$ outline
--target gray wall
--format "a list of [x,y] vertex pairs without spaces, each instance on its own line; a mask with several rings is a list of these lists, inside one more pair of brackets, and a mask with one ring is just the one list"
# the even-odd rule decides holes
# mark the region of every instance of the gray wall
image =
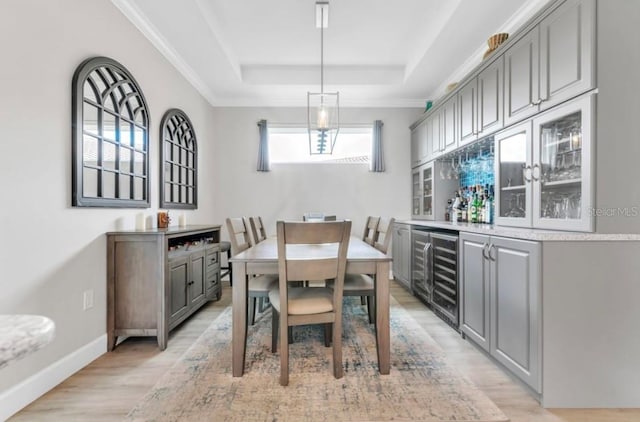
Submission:
[[[370,173],[367,165],[327,164],[273,164],[271,172],[257,172],[258,129],[257,122],[263,118],[272,123],[303,124],[306,120],[306,108],[216,108],[213,115],[215,136],[218,141],[215,172],[219,195],[216,199],[214,207],[216,215],[221,221],[227,217],[262,215],[268,234],[275,235],[275,220],[280,219],[300,219],[304,212],[319,211],[336,214],[338,218],[348,218],[353,220],[353,232],[358,234],[363,230],[367,215],[393,216],[397,218],[410,218],[410,176],[409,125],[419,117],[420,109],[342,109],[340,115],[341,122],[353,124],[372,124],[375,119],[383,120],[383,143],[387,170],[383,173]],[[222,236],[228,236],[225,229]]]
[[[210,117],[212,108],[108,0],[79,1],[75,0],[3,0],[0,4],[0,50],[3,56],[0,71],[0,126],[2,130],[0,180],[3,198],[0,213],[2,229],[0,277],[2,288],[0,296],[0,314],[29,313],[46,315],[56,322],[56,338],[46,348],[1,370],[0,393],[60,359],[103,336],[106,330],[106,241],[104,233],[120,227],[134,227],[136,214],[141,210],[71,208],[71,83],[74,70],[86,58],[99,55],[108,56],[122,63],[136,78],[148,101],[151,118],[150,145],[151,171],[151,209],[142,210],[151,216],[158,210],[158,129],[162,114],[171,107],[181,108],[190,116],[198,135],[200,151],[200,175],[203,182],[198,210],[189,213],[188,222],[214,222],[215,184],[205,182],[215,180],[209,157],[215,156],[213,129]],[[82,294],[89,288],[95,291],[95,307],[82,311]]]

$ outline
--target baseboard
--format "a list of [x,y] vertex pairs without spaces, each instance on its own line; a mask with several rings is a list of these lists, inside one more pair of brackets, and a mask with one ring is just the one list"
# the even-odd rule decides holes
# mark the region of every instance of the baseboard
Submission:
[[107,352],[107,336],[104,334],[95,340],[78,349],[4,392],[0,394],[0,421],[4,421],[53,388],[103,354]]

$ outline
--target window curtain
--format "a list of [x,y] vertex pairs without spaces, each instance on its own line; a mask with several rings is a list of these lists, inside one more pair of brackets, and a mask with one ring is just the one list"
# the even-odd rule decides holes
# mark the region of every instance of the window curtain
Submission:
[[268,144],[268,132],[267,121],[263,119],[258,122],[259,134],[259,145],[258,154],[257,171],[264,172],[270,171],[269,153]]
[[380,120],[375,120],[373,126],[372,147],[372,151],[370,163],[370,171],[375,172],[384,172],[385,170],[384,158],[382,142],[382,130],[383,122]]

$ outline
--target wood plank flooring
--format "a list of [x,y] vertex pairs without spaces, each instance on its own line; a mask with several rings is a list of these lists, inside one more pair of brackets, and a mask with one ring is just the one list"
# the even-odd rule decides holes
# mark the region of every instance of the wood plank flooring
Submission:
[[[209,303],[170,334],[168,346],[164,353],[158,350],[155,338],[130,338],[118,345],[115,350],[102,356],[11,418],[10,421],[110,421],[122,419],[129,411],[153,386],[210,324],[231,303],[231,289],[225,281],[222,301]],[[640,409],[544,409],[516,382],[475,347],[450,328],[400,285],[392,282],[392,294],[447,353],[451,362],[485,392],[512,421],[622,422],[640,420]]]

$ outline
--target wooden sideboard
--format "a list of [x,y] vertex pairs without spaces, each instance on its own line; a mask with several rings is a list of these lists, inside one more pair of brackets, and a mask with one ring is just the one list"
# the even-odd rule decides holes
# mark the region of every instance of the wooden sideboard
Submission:
[[220,272],[220,225],[204,225],[107,233],[107,345],[109,351],[113,350],[119,336],[156,336],[161,351],[166,348],[169,332],[210,299],[220,300],[221,295]]

